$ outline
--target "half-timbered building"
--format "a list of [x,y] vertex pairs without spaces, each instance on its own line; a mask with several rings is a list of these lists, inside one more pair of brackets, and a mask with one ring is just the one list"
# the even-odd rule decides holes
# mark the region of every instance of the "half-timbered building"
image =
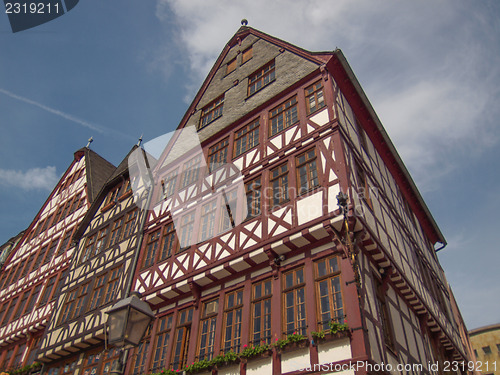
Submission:
[[[59,294],[55,302],[55,311],[43,337],[38,354],[38,361],[44,364],[45,373],[51,375],[74,374],[107,374],[120,353],[105,346],[105,326],[106,316],[104,312],[126,294],[127,281],[132,273],[131,261],[136,251],[139,231],[138,208],[134,201],[128,171],[128,158],[125,158],[112,174],[93,202],[81,224],[76,230],[73,239],[76,243],[76,253],[67,272]],[[131,152],[138,148],[135,145]]]
[[[144,231],[144,240],[133,286],[155,310],[157,318],[142,345],[129,358],[126,374],[199,369],[211,374],[275,374],[316,373],[369,374],[401,373],[442,374],[431,365],[437,361],[469,359],[450,307],[450,292],[434,249],[447,243],[341,51],[312,53],[249,27],[243,26],[224,48],[155,168],[156,188]],[[191,150],[181,132],[194,129],[200,140],[201,154]],[[395,371],[398,365],[417,365],[416,370]],[[344,205],[342,193],[349,199]]]
[[89,206],[115,167],[91,150],[86,147],[77,151],[72,162],[16,246],[10,250],[3,267],[0,282],[0,369],[13,369],[33,364],[41,337],[50,320],[55,308],[55,301],[60,283],[74,253],[71,238],[78,225],[84,216]]

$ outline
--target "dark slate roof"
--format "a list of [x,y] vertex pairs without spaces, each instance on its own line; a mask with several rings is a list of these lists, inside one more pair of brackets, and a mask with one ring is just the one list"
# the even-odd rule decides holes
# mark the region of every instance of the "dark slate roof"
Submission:
[[100,190],[94,195],[94,199],[91,201],[91,205],[79,226],[73,237],[73,241],[76,242],[83,236],[87,227],[95,215],[106,196],[111,189],[128,176],[128,159],[132,152],[136,150],[139,147],[135,144],[117,167],[113,167],[113,171],[108,174],[108,178],[100,185]]
[[116,168],[116,167],[92,150],[86,147],[85,147],[76,152],[78,153],[83,151],[85,156],[87,183],[87,191],[89,203],[92,203],[96,198],[99,192],[110,176]]

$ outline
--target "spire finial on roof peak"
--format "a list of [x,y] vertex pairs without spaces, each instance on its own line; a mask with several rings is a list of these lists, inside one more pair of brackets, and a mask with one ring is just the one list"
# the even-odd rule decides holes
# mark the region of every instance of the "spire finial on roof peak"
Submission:
[[140,138],[138,140],[137,146],[140,147],[141,147],[143,139],[143,134],[141,134]]
[[247,26],[248,24],[248,20],[246,19],[242,19],[241,21],[241,25],[243,26]]
[[93,141],[93,137],[90,137],[88,140],[88,144],[86,145],[86,149],[87,148],[89,149],[91,144]]

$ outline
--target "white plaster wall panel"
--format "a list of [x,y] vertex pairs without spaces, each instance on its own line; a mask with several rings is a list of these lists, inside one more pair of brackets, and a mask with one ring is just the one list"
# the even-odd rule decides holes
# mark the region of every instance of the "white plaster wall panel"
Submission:
[[396,375],[403,375],[402,373],[397,370],[397,367],[400,362],[398,359],[387,351],[388,355],[387,356],[387,361],[392,367],[392,369],[391,374]]
[[379,345],[381,345],[380,342],[380,333],[378,329],[370,320],[366,319],[365,320],[365,321],[367,329],[371,355],[372,359],[377,363],[381,363],[382,359],[380,353]]
[[225,366],[217,370],[217,374],[220,375],[239,375],[240,373],[240,366],[239,364],[235,365],[237,364],[229,366]]
[[309,348],[301,348],[303,349],[298,349],[290,351],[283,352],[281,355],[281,370],[283,374],[288,372],[301,370],[305,369],[310,366],[310,359]]
[[297,209],[298,225],[301,225],[322,216],[323,210],[323,191],[318,191],[318,192],[297,201]]
[[352,358],[352,355],[350,343],[350,338],[344,338],[342,339],[329,341],[322,343],[318,345],[318,354],[319,364],[335,362],[341,361],[347,359]]
[[415,358],[418,358],[418,351],[414,336],[414,330],[406,319],[403,319],[403,323],[405,328],[406,335],[408,343],[408,350],[410,354],[411,355]]
[[310,120],[321,126],[322,126],[326,124],[330,121],[328,113],[328,111],[325,107],[325,109],[314,115],[315,116],[310,117]]
[[247,375],[261,375],[272,374],[272,358],[264,358],[266,359],[262,359],[252,360],[247,363],[246,372]]

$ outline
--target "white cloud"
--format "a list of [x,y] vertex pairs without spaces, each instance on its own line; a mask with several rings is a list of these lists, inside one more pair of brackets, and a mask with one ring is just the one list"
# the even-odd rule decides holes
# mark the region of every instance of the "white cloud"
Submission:
[[239,27],[241,18],[247,18],[250,26],[288,41],[309,50],[334,50],[337,46],[343,50],[399,152],[422,190],[431,190],[438,186],[441,178],[458,168],[469,154],[479,154],[498,142],[500,135],[493,125],[494,119],[500,117],[500,110],[496,104],[500,96],[498,89],[500,80],[497,67],[500,63],[496,47],[499,43],[497,25],[490,17],[487,6],[467,5],[449,1],[416,3],[393,1],[380,2],[339,0],[331,1],[310,0],[301,2],[256,0],[251,2],[228,0],[157,0],[157,16],[161,21],[174,20],[178,46],[188,62],[186,68],[190,73],[186,86],[187,98],[191,99],[227,41]]
[[46,190],[51,191],[57,183],[60,177],[57,175],[55,166],[48,166],[44,168],[34,168],[24,171],[16,170],[0,169],[0,185],[11,187],[19,188],[23,190]]

